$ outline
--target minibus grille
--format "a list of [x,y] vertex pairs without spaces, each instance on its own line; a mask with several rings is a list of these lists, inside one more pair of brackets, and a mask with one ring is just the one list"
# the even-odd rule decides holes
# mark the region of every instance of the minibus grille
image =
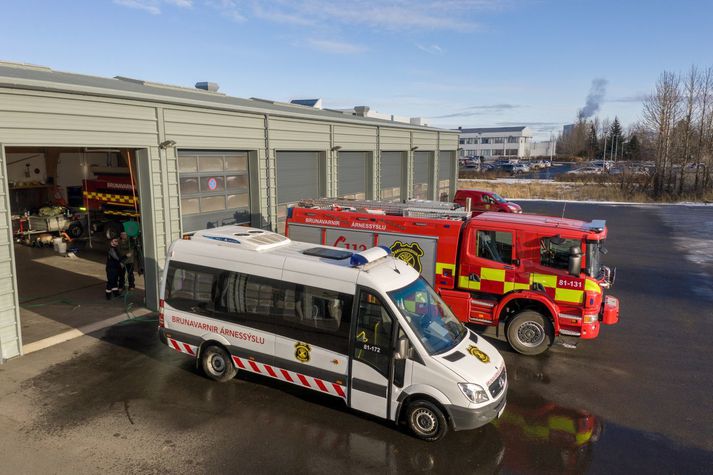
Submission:
[[506,370],[507,369],[503,368],[502,372],[498,375],[494,382],[489,385],[489,391],[492,397],[495,398],[503,391],[506,386],[507,379]]

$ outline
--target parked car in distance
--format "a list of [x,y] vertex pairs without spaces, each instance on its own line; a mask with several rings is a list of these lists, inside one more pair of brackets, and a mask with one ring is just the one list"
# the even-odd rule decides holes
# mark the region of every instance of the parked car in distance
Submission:
[[601,174],[603,171],[601,167],[589,166],[585,166],[587,167],[583,167],[565,172],[568,174],[573,174],[575,175],[580,174]]
[[513,174],[522,173],[528,173],[530,170],[530,166],[524,163],[517,163],[513,165],[512,166],[512,172]]
[[465,207],[467,198],[471,198],[471,210],[476,212],[493,211],[515,213],[522,213],[522,209],[518,204],[508,201],[497,194],[489,191],[469,189],[461,189],[456,191],[454,202]]

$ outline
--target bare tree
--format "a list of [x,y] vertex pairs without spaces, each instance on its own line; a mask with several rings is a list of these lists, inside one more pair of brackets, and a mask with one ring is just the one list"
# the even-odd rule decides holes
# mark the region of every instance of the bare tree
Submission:
[[696,193],[700,193],[709,186],[710,182],[711,158],[711,143],[710,136],[713,129],[713,113],[711,106],[711,101],[713,98],[713,67],[708,67],[700,76],[700,84],[698,98],[697,142],[695,154],[696,158],[696,168],[694,189]]
[[665,71],[658,79],[654,93],[646,98],[643,105],[643,120],[645,124],[655,135],[655,156],[656,168],[653,183],[655,197],[661,196],[670,184],[670,180],[665,179],[671,177],[672,163],[671,159],[673,135],[673,129],[681,116],[681,101],[680,80],[679,76],[671,72]]
[[691,158],[694,129],[693,125],[694,115],[697,111],[700,76],[698,69],[693,65],[683,80],[683,117],[680,122],[679,127],[680,137],[677,157],[677,161],[679,166],[678,191],[679,196],[683,194],[685,182],[685,174]]

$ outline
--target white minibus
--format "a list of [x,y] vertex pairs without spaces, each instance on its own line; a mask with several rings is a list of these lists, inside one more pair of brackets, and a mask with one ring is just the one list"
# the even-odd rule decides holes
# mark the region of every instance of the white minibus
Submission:
[[281,235],[264,230],[235,226],[227,226],[197,232],[188,240],[177,240],[169,249],[162,282],[159,336],[171,348],[195,358],[207,376],[217,381],[229,381],[240,371],[248,371],[343,399],[348,407],[399,423],[405,423],[416,436],[425,440],[438,440],[451,430],[473,429],[486,424],[501,414],[505,406],[507,379],[503,357],[488,342],[462,325],[418,272],[404,262],[389,255],[388,249],[376,247],[360,252],[293,241]]

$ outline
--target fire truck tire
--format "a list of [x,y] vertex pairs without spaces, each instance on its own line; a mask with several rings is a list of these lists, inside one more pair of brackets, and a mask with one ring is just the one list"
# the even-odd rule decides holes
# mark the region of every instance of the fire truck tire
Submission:
[[548,350],[554,341],[554,331],[551,322],[539,312],[532,310],[524,310],[513,317],[508,324],[507,329],[507,338],[509,343],[514,350],[522,354],[531,356],[540,354]]
[[124,230],[122,224],[119,222],[113,221],[109,221],[111,222],[106,223],[104,227],[105,234],[107,241],[119,237],[120,233]]
[[234,378],[237,372],[235,367],[228,352],[219,346],[213,345],[204,349],[201,354],[201,366],[207,377],[219,382],[226,382]]
[[83,226],[80,222],[76,221],[75,221],[71,223],[67,229],[67,233],[72,239],[76,239],[82,236],[84,232],[84,230]]
[[418,438],[427,441],[436,441],[444,437],[448,430],[448,422],[442,410],[436,405],[430,401],[418,399],[409,404],[406,415],[406,421],[411,432]]

